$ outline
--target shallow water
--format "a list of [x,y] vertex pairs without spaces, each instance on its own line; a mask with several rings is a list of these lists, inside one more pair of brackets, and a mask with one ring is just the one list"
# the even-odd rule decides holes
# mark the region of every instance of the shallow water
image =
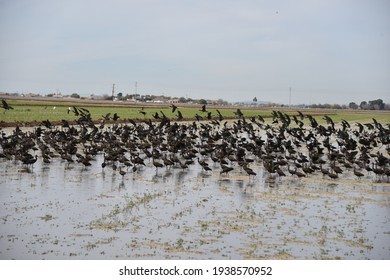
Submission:
[[184,171],[176,167],[159,169],[156,174],[151,162],[134,174],[130,169],[124,177],[110,168],[101,169],[102,155],[87,168],[77,163],[70,165],[61,159],[53,160],[50,166],[39,161],[30,169],[11,161],[0,160],[0,259],[7,259],[390,259],[390,183],[380,182],[372,175],[357,181],[352,174],[345,173],[337,180],[331,180],[318,175],[300,179],[294,177],[268,178],[261,164],[252,165],[258,176],[249,178],[238,167],[227,176],[214,172],[204,172],[197,164]]

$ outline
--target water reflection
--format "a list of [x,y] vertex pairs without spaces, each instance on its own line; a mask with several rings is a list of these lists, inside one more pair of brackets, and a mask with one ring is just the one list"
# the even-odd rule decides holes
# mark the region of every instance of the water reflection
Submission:
[[125,189],[125,183],[123,177],[121,181],[119,184],[118,191],[122,191],[121,190]]
[[390,219],[388,185],[365,184],[346,179],[336,183],[319,177],[311,179],[281,178],[263,172],[261,166],[257,170],[257,176],[249,178],[233,172],[226,176],[203,171],[197,166],[190,170],[172,169],[150,172],[141,167],[136,173],[130,169],[124,176],[111,169],[102,169],[98,162],[86,169],[76,165],[68,168],[66,163],[53,161],[50,165],[38,163],[28,173],[18,164],[0,161],[0,222],[0,236],[14,236],[11,243],[5,238],[0,238],[0,248],[9,248],[0,252],[0,258],[10,258],[13,251],[15,258],[94,258],[166,258],[184,259],[208,257],[213,258],[278,258],[282,252],[292,258],[348,258],[355,259],[372,258],[385,259],[390,257],[389,229]]
[[158,174],[157,172],[154,176],[153,174],[152,181],[153,181],[157,183],[161,181],[165,181],[163,180],[164,178],[163,174]]
[[264,182],[265,186],[272,188],[274,188],[278,186],[279,181],[279,177],[278,177],[274,174],[268,174],[264,176],[266,177],[265,178]]
[[180,171],[176,173],[175,180],[176,178],[176,184],[179,185],[183,183],[184,181],[184,179],[187,173],[187,171],[181,170]]
[[244,181],[242,180],[237,180],[236,179],[235,184],[239,189],[243,190],[244,186]]

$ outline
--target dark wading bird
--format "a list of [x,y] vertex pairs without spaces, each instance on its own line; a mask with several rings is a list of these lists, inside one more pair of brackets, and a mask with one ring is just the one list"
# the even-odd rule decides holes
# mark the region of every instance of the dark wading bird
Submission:
[[[60,122],[43,121],[32,131],[24,132],[18,127],[8,133],[0,132],[0,160],[15,160],[31,167],[40,156],[46,164],[52,164],[57,157],[66,164],[65,169],[77,162],[87,167],[95,164],[99,156],[103,159],[101,170],[118,170],[122,176],[132,168],[133,172],[141,172],[149,167],[160,169],[165,166],[166,170],[180,168],[182,172],[196,168],[196,158],[202,171],[211,172],[215,171],[227,176],[230,172],[245,174],[251,178],[256,175],[256,168],[262,168],[267,176],[289,177],[294,179],[308,177],[326,177],[336,180],[340,177],[350,176],[362,179],[374,178],[369,174],[374,173],[376,180],[390,180],[390,125],[381,124],[375,119],[368,123],[351,125],[344,120],[337,125],[328,115],[323,117],[327,124],[323,125],[317,122],[314,116],[300,113],[291,117],[280,111],[272,111],[272,121],[268,123],[260,116],[247,116],[251,121],[247,122],[239,108],[231,111],[241,118],[229,123],[220,124],[216,118],[223,119],[221,112],[217,108],[215,116],[206,110],[205,104],[201,110],[197,109],[196,120],[190,123],[173,123],[162,111],[154,112],[153,118],[139,122],[120,119],[117,113],[104,114],[100,120],[100,125],[96,126],[88,109],[72,106],[67,111],[79,117],[74,123],[64,119]],[[176,113],[178,122],[184,119],[182,114],[173,104],[172,109]],[[13,109],[3,98],[1,107],[5,110]],[[107,120],[117,121],[111,125],[104,125]],[[305,127],[302,121],[303,117],[309,121]],[[210,158],[214,164],[212,168],[207,162]],[[291,121],[297,125],[290,125]]]
[[176,110],[177,108],[178,107],[173,104],[170,105],[170,107],[172,108],[172,112],[173,114]]
[[177,120],[179,121],[183,120],[183,116],[181,112],[181,111],[178,110],[177,113]]
[[243,115],[242,111],[238,108],[235,112],[233,112],[238,118],[242,118],[243,116]]
[[[6,110],[13,110],[14,108],[9,105],[3,98],[2,101],[2,108]],[[4,112],[5,114],[5,111]]]
[[216,111],[218,115],[219,121],[225,120],[224,119],[224,118],[220,111],[217,109],[216,110]]
[[221,169],[220,173],[221,175],[223,174],[227,174],[235,169],[232,167],[227,166],[223,164],[221,164],[222,171]]
[[252,171],[254,170],[250,168],[246,165],[244,165],[243,168],[250,178],[251,175],[255,176],[257,175],[256,172]]
[[118,114],[116,113],[114,113],[113,120],[116,121],[120,118]]
[[144,107],[142,107],[139,111],[139,113],[143,115],[144,119],[146,115],[146,111],[144,111]]
[[164,165],[160,162],[159,162],[154,159],[153,160],[153,165],[154,165],[156,169],[156,173],[157,175],[158,168],[162,168]]

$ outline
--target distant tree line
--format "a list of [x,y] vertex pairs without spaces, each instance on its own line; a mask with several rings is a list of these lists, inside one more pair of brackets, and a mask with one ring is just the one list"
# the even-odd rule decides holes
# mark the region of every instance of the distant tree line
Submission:
[[368,101],[363,101],[358,104],[354,102],[350,102],[348,105],[332,104],[327,104],[329,103],[323,104],[313,104],[308,106],[306,106],[311,108],[330,109],[351,109],[372,110],[390,110],[390,104],[388,104],[384,103],[382,99],[377,99],[366,102]]
[[304,106],[307,107],[311,108],[328,109],[346,109],[349,107],[346,105],[334,104],[330,104],[326,103],[324,104],[315,104]]
[[372,110],[390,110],[390,104],[388,104],[384,103],[382,99],[375,99],[377,100],[366,101],[362,101],[359,105],[354,102],[349,103],[349,108],[353,109]]

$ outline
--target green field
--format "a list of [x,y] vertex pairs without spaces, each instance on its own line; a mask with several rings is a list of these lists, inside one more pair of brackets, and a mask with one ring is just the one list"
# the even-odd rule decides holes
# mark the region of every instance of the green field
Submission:
[[[103,118],[106,114],[111,113],[111,117],[116,113],[120,116],[119,121],[151,119],[157,111],[160,116],[162,111],[169,118],[173,120],[177,120],[177,112],[172,113],[172,111],[168,104],[159,105],[141,104],[129,104],[117,102],[93,103],[88,102],[84,103],[77,102],[77,103],[54,101],[34,101],[14,100],[8,99],[7,103],[15,109],[7,110],[1,109],[0,114],[0,122],[13,124],[24,125],[28,125],[32,122],[40,122],[44,120],[48,120],[52,122],[64,120],[71,121],[77,120],[77,118],[72,112],[68,113],[68,108],[73,106],[80,107],[87,109],[91,114],[92,119],[96,121]],[[298,115],[298,109],[305,114],[313,115],[319,123],[324,123],[323,116],[327,115],[331,117],[335,123],[345,120],[349,122],[360,122],[362,123],[373,122],[373,118],[382,123],[390,123],[390,111],[337,110],[301,109],[290,108],[236,107],[219,107],[207,106],[207,110],[211,113],[213,118],[218,119],[217,108],[226,119],[238,118],[234,113],[239,108],[247,119],[251,117],[260,115],[266,119],[266,122],[271,122],[272,110],[280,111],[289,115]],[[198,114],[206,119],[207,113],[200,111],[201,105],[185,106],[178,105],[178,110],[180,110],[184,118],[188,120],[196,120],[194,115]],[[146,115],[139,113],[142,108]]]

